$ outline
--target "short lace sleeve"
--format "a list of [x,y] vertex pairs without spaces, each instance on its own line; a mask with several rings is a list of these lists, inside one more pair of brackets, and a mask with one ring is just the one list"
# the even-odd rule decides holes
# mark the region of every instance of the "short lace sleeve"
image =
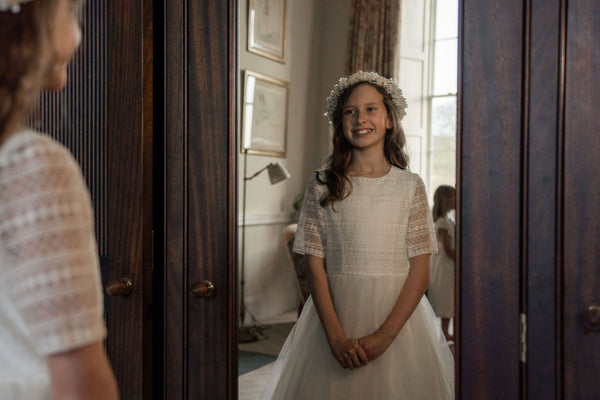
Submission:
[[106,329],[104,324],[102,295],[90,197],[78,165],[66,149],[49,138],[31,133],[22,135],[27,139],[12,139],[10,150],[3,149],[0,166],[0,271],[3,290],[12,308],[16,309],[40,354],[46,355],[65,351],[101,340],[105,337]]
[[429,209],[425,187],[421,178],[417,176],[417,180],[414,194],[412,199],[408,223],[407,242],[407,254],[409,258],[424,254],[438,253],[437,244],[434,226],[431,213]]
[[323,258],[325,258],[326,244],[326,239],[323,220],[323,207],[319,204],[320,197],[318,193],[318,183],[314,175],[309,181],[306,188],[300,213],[299,220],[294,243],[294,252],[301,254],[308,254]]

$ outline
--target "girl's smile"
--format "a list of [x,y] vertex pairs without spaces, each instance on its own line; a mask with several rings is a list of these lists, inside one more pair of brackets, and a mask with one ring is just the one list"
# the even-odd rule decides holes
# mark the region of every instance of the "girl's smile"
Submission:
[[374,129],[356,129],[358,130],[353,130],[354,135],[358,136],[362,136],[367,134],[374,131],[372,130]]

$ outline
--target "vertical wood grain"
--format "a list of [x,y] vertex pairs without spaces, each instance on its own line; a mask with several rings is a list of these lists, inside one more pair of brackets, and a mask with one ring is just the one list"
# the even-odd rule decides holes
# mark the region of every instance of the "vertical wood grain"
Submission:
[[600,148],[600,119],[598,115],[598,105],[600,101],[600,54],[597,50],[597,45],[600,40],[600,3],[596,1],[572,0],[567,3],[565,119],[564,134],[564,190],[561,194],[564,199],[563,243],[564,255],[563,317],[564,337],[563,353],[564,371],[564,399],[596,399],[600,393],[600,381],[598,377],[600,369],[600,333],[585,332],[580,321],[581,314],[591,305],[600,305],[600,213],[598,209],[600,202],[600,159],[598,155]]
[[[164,117],[165,168],[164,173],[164,263],[164,364],[165,384],[163,394],[164,399],[234,399],[237,393],[236,342],[235,209],[235,97],[236,83],[235,74],[237,31],[237,2],[223,2],[215,0],[201,3],[174,0],[165,8]],[[212,281],[216,289],[212,297],[201,299],[191,297],[190,290],[193,285],[206,279]]]
[[107,100],[108,190],[107,196],[109,229],[108,246],[110,260],[107,279],[116,279],[127,275],[134,283],[135,290],[128,296],[111,297],[109,301],[108,323],[109,335],[107,342],[109,356],[118,379],[122,398],[127,399],[141,398],[143,389],[144,361],[143,340],[144,324],[148,322],[148,313],[144,313],[144,272],[152,268],[144,265],[143,245],[151,233],[151,223],[144,212],[144,175],[152,172],[143,169],[144,130],[143,103],[143,29],[143,0],[133,2],[112,1],[107,4],[109,26],[106,33],[108,41],[108,65],[106,69],[108,94]]
[[521,157],[523,6],[522,1],[491,1],[463,0],[462,4],[461,71],[461,90],[459,107],[460,201],[460,325],[460,360],[459,385],[461,399],[518,399],[520,391],[518,351],[519,286],[520,278]]
[[163,398],[177,400],[186,398],[187,372],[187,297],[186,297],[188,256],[187,251],[188,244],[187,229],[188,208],[187,189],[187,147],[188,134],[187,57],[187,2],[183,0],[175,0],[162,3],[162,12],[164,16],[164,51],[163,56],[164,96],[163,100],[164,120],[163,142],[164,146],[164,183],[163,197],[164,201],[163,282],[164,299],[163,304],[164,337],[163,346]]
[[557,211],[559,118],[558,113],[560,106],[560,52],[561,0],[533,0],[531,16],[530,85],[529,143],[528,147],[529,163],[527,168],[529,200],[527,207],[528,253],[527,334],[527,398],[543,400],[556,398],[558,385],[557,376],[559,367],[556,362],[557,293],[555,288],[559,282],[557,251]]
[[188,286],[207,279],[214,283],[216,290],[212,297],[204,299],[191,299],[188,291],[189,346],[188,355],[189,380],[187,399],[221,399],[232,398],[238,378],[229,372],[235,365],[234,351],[236,326],[234,309],[235,303],[235,255],[232,241],[235,224],[234,200],[235,168],[231,161],[235,154],[235,125],[231,107],[236,98],[235,89],[233,57],[237,35],[234,23],[237,8],[235,2],[214,2],[200,4],[195,2],[189,2],[188,28],[189,80],[188,92],[189,128],[188,144],[189,254]]

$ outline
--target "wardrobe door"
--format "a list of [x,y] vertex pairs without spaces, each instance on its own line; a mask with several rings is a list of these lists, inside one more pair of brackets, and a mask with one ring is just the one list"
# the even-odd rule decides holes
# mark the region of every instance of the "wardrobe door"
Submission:
[[459,275],[458,390],[460,398],[563,399],[597,399],[600,395],[600,356],[600,222],[600,158],[600,121],[598,117],[600,54],[596,49],[600,36],[600,3],[581,0],[474,1],[462,0],[462,11],[459,125]]
[[162,398],[175,400],[188,399],[234,399],[237,392],[236,308],[235,245],[235,103],[236,69],[235,62],[237,1],[208,0],[202,1],[163,1],[164,29],[164,126],[164,229],[162,235],[163,250],[164,332],[164,384]]
[[[152,65],[152,9],[150,0],[127,1],[86,1],[82,21],[82,44],[69,69],[69,83],[63,91],[56,93],[46,93],[42,96],[40,109],[34,120],[36,127],[54,137],[68,147],[80,164],[92,196],[103,285],[110,286],[112,295],[105,292],[105,309],[108,332],[106,343],[108,355],[116,375],[122,399],[151,398],[151,373],[152,363],[150,310],[152,275]],[[131,282],[131,293],[126,288],[125,281]]]
[[457,389],[461,399],[518,399],[520,390],[519,373],[520,256],[521,194],[521,147],[523,12],[522,0],[498,0],[494,1],[460,0],[461,20],[459,65],[458,166],[458,191],[457,202],[458,227],[459,287]]
[[600,101],[600,84],[598,78],[600,67],[600,55],[596,47],[600,39],[600,3],[596,1],[569,0],[567,8],[566,33],[566,66],[564,110],[564,163],[562,169],[562,199],[563,247],[562,254],[564,283],[562,288],[563,310],[561,321],[564,328],[561,352],[563,363],[564,389],[564,399],[596,399],[600,397],[600,382],[598,378],[600,370],[600,240],[600,157],[600,119],[598,115],[598,105]]

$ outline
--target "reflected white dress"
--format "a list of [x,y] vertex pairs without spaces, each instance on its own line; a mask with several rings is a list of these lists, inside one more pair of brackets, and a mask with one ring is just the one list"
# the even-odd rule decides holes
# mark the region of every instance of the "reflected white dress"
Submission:
[[[448,318],[454,318],[454,273],[455,275],[454,260],[445,251],[438,234],[438,244],[439,252],[431,257],[431,267],[430,282],[428,290],[428,298],[437,316]],[[435,226],[436,234],[441,229],[447,230],[453,248],[455,241],[455,230],[454,223],[447,217],[436,219]]]
[[[327,189],[313,178],[308,182],[294,247],[295,252],[323,257],[326,261],[327,275],[335,308],[347,337],[357,338],[371,334],[384,322],[396,301],[409,273],[409,257],[436,252],[437,246],[423,182],[419,176],[407,171],[392,167],[389,173],[379,178],[352,177],[353,190],[349,197],[331,207],[321,207],[318,200]],[[454,361],[427,299],[424,297],[386,352],[366,366],[352,370],[342,368],[331,352],[311,297],[307,302],[298,321],[285,342],[263,394],[263,399],[307,400],[332,399],[380,399],[433,400],[454,398]]]

